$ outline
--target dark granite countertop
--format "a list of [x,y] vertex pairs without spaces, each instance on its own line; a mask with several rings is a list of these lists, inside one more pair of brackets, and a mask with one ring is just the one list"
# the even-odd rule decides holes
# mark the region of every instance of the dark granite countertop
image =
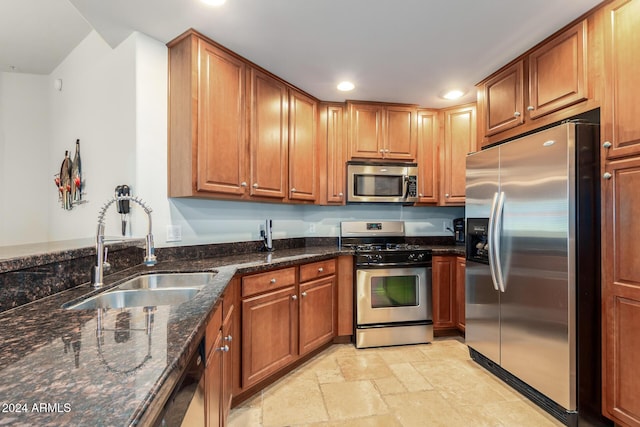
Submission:
[[[151,268],[140,265],[105,277],[105,287],[112,287],[132,276],[152,272],[179,272],[216,271],[214,283],[205,287],[191,300],[177,306],[158,306],[152,311],[141,308],[97,310],[63,310],[62,304],[97,292],[88,283],[4,312],[0,314],[0,411],[0,425],[25,426],[105,426],[148,425],[162,406],[204,333],[204,328],[223,291],[234,275],[279,268],[351,253],[334,246],[314,246],[304,248],[280,250],[270,253],[254,253],[194,260],[164,261]],[[431,246],[434,254],[464,255],[464,248],[458,245]],[[102,336],[97,336],[99,316],[103,332]],[[153,318],[149,335],[146,327]]]

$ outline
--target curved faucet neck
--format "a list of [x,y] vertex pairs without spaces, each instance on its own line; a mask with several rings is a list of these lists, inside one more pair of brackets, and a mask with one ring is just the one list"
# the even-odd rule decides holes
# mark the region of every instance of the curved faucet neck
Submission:
[[113,203],[121,201],[131,201],[141,206],[147,215],[148,223],[148,232],[145,241],[145,249],[144,264],[148,266],[156,265],[156,259],[152,231],[152,221],[151,214],[152,210],[141,198],[125,195],[121,196],[115,196],[107,201],[102,207],[99,213],[96,237],[96,245],[97,259],[96,264],[93,268],[92,273],[92,283],[94,287],[98,288],[103,285],[104,267],[106,263],[105,258],[105,240],[104,236],[105,230],[105,216],[108,209]]

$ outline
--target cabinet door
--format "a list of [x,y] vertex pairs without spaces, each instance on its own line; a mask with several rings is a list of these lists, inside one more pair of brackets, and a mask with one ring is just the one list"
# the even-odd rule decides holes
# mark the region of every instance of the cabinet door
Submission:
[[432,306],[434,327],[434,331],[441,329],[452,329],[456,327],[456,314],[455,283],[455,263],[456,257],[450,256],[433,256],[432,261]]
[[242,61],[199,39],[198,43],[199,67],[198,104],[198,118],[197,175],[196,190],[242,196],[246,191],[248,150],[246,139],[245,94],[246,80],[245,65]]
[[213,343],[212,349],[207,358],[205,376],[205,397],[206,425],[209,427],[217,427],[221,425],[221,416],[222,412],[221,408],[222,376],[223,351],[221,351],[222,343],[222,331],[219,329],[217,334]]
[[419,184],[418,185],[419,196],[418,203],[437,203],[438,199],[438,178],[439,174],[438,139],[439,132],[438,117],[437,111],[429,110],[418,110],[418,124],[417,128],[418,148]]
[[329,105],[327,110],[326,123],[326,140],[327,148],[326,173],[327,203],[336,204],[345,204],[345,199],[344,194],[346,182],[346,168],[345,163],[347,156],[345,132],[345,108],[342,106]]
[[316,128],[317,116],[317,102],[297,91],[290,89],[289,105],[289,199],[296,200],[316,201],[317,195],[317,160],[316,156],[317,150],[317,132]]
[[412,107],[398,106],[387,106],[385,109],[386,116],[384,146],[383,158],[411,161],[416,160],[417,150],[417,109]]
[[242,300],[242,371],[243,387],[248,387],[267,377],[293,361],[297,357],[298,341],[298,305],[296,287],[293,286],[280,290]]
[[603,254],[603,364],[603,410],[605,415],[622,425],[640,426],[640,333],[640,243],[637,237],[640,233],[640,200],[637,195],[640,184],[640,158],[635,157],[629,159],[609,162],[604,169],[612,175],[611,179],[603,181],[604,225],[602,234]]
[[299,322],[300,336],[299,340],[300,346],[300,355],[303,355],[331,341],[335,334],[335,276],[331,276],[326,278],[302,284],[300,284],[300,317]]
[[350,158],[382,158],[383,154],[383,137],[384,133],[383,124],[383,116],[384,110],[382,106],[373,104],[349,104],[349,127],[350,131],[349,136]]
[[587,24],[586,20],[577,24],[537,49],[528,56],[529,70],[529,104],[527,108],[529,117],[536,118],[586,99],[587,93],[587,68],[586,64],[587,52]]
[[455,282],[456,310],[457,327],[461,332],[465,332],[465,277],[466,261],[464,257],[456,257]]
[[640,153],[640,126],[638,126],[638,117],[640,117],[640,104],[638,100],[640,92],[636,83],[640,72],[640,34],[637,30],[640,26],[640,2],[628,0],[618,0],[604,7],[605,15],[604,23],[605,31],[604,39],[605,43],[604,53],[605,67],[605,86],[604,101],[602,105],[602,132],[603,140],[610,143],[611,147],[607,151],[608,158]]
[[523,62],[519,61],[487,80],[482,86],[482,96],[479,98],[483,104],[482,112],[483,110],[484,135],[487,136],[521,125],[524,121],[523,108],[524,110],[523,87]]
[[474,103],[465,106],[444,110],[443,115],[444,119],[444,131],[442,155],[443,165],[441,171],[441,177],[442,183],[440,205],[464,205],[466,186],[466,154],[476,151],[476,107]]
[[[235,335],[234,331],[235,325],[235,306],[231,305],[223,322],[222,327],[222,346],[229,350],[222,353],[221,396],[221,425],[225,427],[227,418],[231,408],[233,389],[234,367],[234,361],[239,350],[238,343],[234,341]],[[226,304],[228,300],[225,295],[224,302]]]
[[251,69],[251,132],[250,137],[251,175],[251,196],[261,197],[278,198],[282,199],[286,197],[287,189],[286,181],[288,168],[288,134],[287,130],[288,116],[288,91],[286,86],[281,82],[255,69]]
[[354,292],[354,279],[353,256],[349,255],[343,255],[338,258],[337,299],[337,336],[351,336],[354,332],[354,326],[353,322],[354,314],[354,306],[353,302]]

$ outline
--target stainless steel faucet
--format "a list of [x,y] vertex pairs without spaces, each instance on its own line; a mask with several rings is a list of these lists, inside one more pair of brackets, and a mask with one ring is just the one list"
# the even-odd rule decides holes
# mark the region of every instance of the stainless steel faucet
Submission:
[[99,213],[98,220],[96,241],[97,263],[92,269],[92,273],[91,282],[95,288],[99,288],[103,286],[103,279],[106,262],[106,253],[104,232],[105,228],[104,218],[107,210],[113,203],[121,201],[130,201],[135,203],[142,207],[147,215],[148,221],[148,233],[146,237],[144,264],[148,266],[152,266],[156,264],[156,258],[154,252],[154,247],[152,231],[152,222],[151,215],[152,209],[148,207],[144,201],[137,197],[123,195],[116,196],[105,203]]

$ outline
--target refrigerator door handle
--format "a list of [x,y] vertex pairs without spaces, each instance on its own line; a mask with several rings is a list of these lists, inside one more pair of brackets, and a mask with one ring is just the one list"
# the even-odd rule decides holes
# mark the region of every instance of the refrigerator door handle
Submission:
[[495,290],[499,292],[498,282],[496,274],[495,267],[496,259],[495,259],[493,242],[495,219],[495,211],[497,203],[498,198],[498,194],[496,191],[493,198],[490,213],[488,225],[488,237],[489,249],[488,253],[489,259],[489,264],[492,281]]
[[494,268],[498,286],[501,292],[506,292],[506,286],[503,275],[500,254],[500,239],[502,231],[503,209],[506,196],[504,192],[500,192],[494,214],[494,226],[492,235],[493,239],[490,245],[493,247],[495,264]]

